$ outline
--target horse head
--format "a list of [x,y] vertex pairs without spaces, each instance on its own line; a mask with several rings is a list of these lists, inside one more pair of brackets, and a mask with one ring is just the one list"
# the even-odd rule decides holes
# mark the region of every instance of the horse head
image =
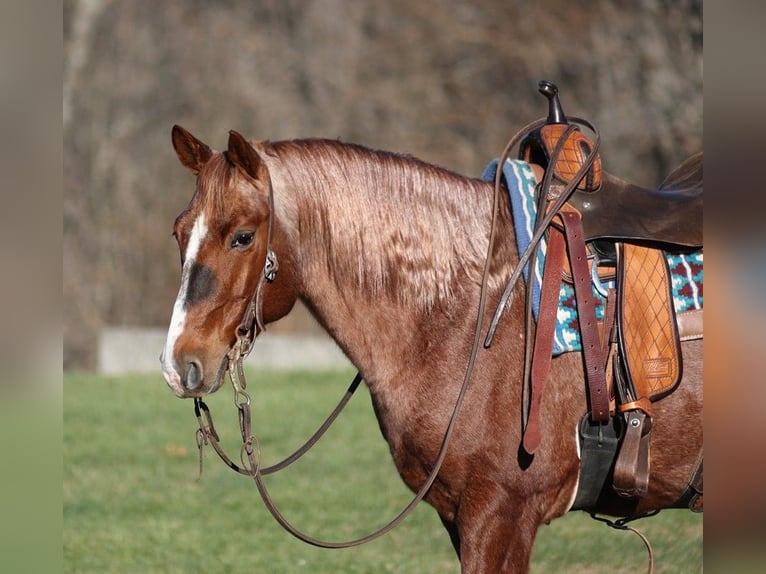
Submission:
[[[178,397],[194,397],[213,392],[220,387],[228,362],[227,354],[237,339],[237,330],[255,293],[265,264],[270,222],[274,217],[269,199],[270,176],[263,154],[237,132],[231,131],[226,152],[216,152],[180,126],[173,126],[172,142],[180,162],[197,177],[195,193],[189,205],[175,220],[173,232],[180,250],[182,270],[180,286],[173,310],[165,346],[161,356],[162,370],[167,383]],[[266,289],[261,303],[263,322],[273,321],[289,312],[296,298],[287,272],[276,279],[280,285]]]

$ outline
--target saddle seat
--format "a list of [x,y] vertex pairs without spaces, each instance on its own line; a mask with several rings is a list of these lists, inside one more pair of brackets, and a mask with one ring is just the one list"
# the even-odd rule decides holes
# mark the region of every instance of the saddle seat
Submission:
[[676,168],[657,189],[648,189],[627,182],[602,170],[601,187],[591,191],[575,190],[568,202],[581,212],[586,241],[601,240],[660,243],[665,246],[698,247],[703,245],[702,229],[703,213],[703,152],[699,151]]

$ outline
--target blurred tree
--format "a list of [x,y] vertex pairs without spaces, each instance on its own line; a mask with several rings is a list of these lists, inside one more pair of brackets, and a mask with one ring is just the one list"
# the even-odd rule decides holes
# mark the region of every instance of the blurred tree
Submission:
[[[535,89],[539,79],[550,79],[561,87],[566,113],[588,118],[603,131],[603,161],[609,171],[644,184],[654,184],[687,155],[702,148],[702,0],[668,0],[571,2],[567,0],[527,3],[492,0],[394,0],[385,3],[348,0],[267,1],[129,0],[64,0],[64,232],[65,368],[93,368],[97,331],[104,325],[166,325],[178,285],[179,259],[170,232],[174,218],[191,198],[193,181],[176,160],[170,142],[170,127],[179,122],[214,147],[223,145],[232,127],[254,138],[274,140],[310,136],[338,137],[371,146],[407,152],[467,174],[479,174],[520,125],[545,114],[544,101]],[[298,315],[283,328],[310,328],[304,316]]]

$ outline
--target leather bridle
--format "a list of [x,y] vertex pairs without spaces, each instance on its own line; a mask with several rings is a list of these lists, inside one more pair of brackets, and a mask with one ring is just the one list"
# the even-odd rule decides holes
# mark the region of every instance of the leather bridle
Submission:
[[[344,408],[363,379],[361,374],[357,373],[339,403],[315,433],[297,450],[279,463],[266,467],[260,466],[260,450],[252,430],[251,413],[251,396],[247,393],[243,362],[252,349],[258,331],[265,331],[262,314],[264,288],[276,278],[279,263],[273,250],[274,206],[273,188],[270,176],[268,182],[269,219],[264,269],[254,293],[236,330],[236,341],[227,354],[227,372],[234,390],[234,403],[238,410],[241,437],[240,464],[236,464],[223,450],[208,407],[200,397],[194,398],[194,408],[199,427],[197,431],[197,444],[200,450],[200,469],[202,462],[202,446],[210,443],[223,462],[232,469],[253,479],[265,505],[281,526],[297,538],[311,545],[326,548],[345,548],[360,545],[380,537],[401,523],[425,497],[436,479],[447,452],[475,365],[479,349],[482,345],[481,336],[486,303],[491,256],[496,232],[503,166],[511,151],[527,134],[543,125],[547,120],[543,118],[530,123],[520,130],[509,140],[500,158],[495,176],[491,227],[482,277],[476,324],[471,351],[463,380],[436,459],[426,480],[410,502],[386,525],[367,535],[350,541],[336,542],[323,541],[304,534],[292,525],[281,513],[268,493],[263,477],[285,468],[303,456],[323,435]],[[596,147],[571,184],[561,195],[536,229],[532,242],[521,258],[506,287],[484,343],[489,348],[502,311],[510,305],[509,299],[513,288],[521,274],[520,270],[533,255],[547,225],[590,166],[598,148],[598,139]],[[554,152],[550,162],[555,161],[560,145]]]

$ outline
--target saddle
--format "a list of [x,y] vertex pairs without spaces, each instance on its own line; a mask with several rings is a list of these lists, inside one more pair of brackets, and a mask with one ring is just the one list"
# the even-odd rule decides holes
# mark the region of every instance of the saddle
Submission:
[[[548,116],[544,124],[528,133],[520,143],[519,158],[538,167],[538,214],[551,214],[538,321],[526,379],[531,390],[523,448],[532,455],[540,443],[538,408],[549,367],[553,320],[558,303],[558,291],[562,278],[574,284],[590,405],[589,419],[580,428],[594,428],[601,441],[605,427],[620,429],[614,439],[619,452],[611,469],[602,459],[600,473],[611,472],[613,490],[625,498],[640,498],[648,492],[653,403],[670,394],[680,382],[682,371],[680,340],[701,334],[701,313],[695,317],[694,335],[688,336],[685,323],[678,320],[674,307],[670,272],[664,251],[700,250],[702,246],[703,155],[700,151],[676,168],[657,189],[645,188],[625,182],[602,169],[598,146],[578,127],[584,120],[569,121],[563,112],[556,85],[543,80],[538,89],[548,100]],[[611,281],[603,321],[595,320],[590,280],[597,275],[603,281]],[[598,493],[578,497],[580,506],[585,508]]]
[[[566,202],[581,213],[586,242],[601,239],[609,241],[644,241],[667,247],[701,247],[703,243],[702,233],[703,211],[703,153],[699,151],[677,167],[657,189],[646,188],[626,182],[602,170],[600,154],[596,153],[592,165]],[[544,80],[540,85],[540,92],[549,99],[549,112],[545,125],[527,135],[520,145],[519,158],[553,172],[552,193],[562,189],[575,175],[593,149],[593,142],[576,126],[569,123],[563,111],[556,86]],[[568,138],[561,138],[566,130],[572,130]],[[559,142],[561,147],[557,153],[556,146]],[[555,154],[555,161],[551,164],[551,157]]]

